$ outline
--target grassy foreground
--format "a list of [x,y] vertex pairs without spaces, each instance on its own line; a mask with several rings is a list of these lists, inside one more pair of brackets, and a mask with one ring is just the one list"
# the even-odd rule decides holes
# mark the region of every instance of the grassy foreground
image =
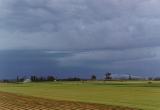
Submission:
[[120,82],[114,81],[116,82],[84,82],[86,83],[78,82],[57,82],[37,83],[17,84],[0,84],[0,91],[15,93],[23,95],[26,95],[39,97],[51,99],[63,100],[78,101],[87,102],[100,103],[110,105],[118,105],[132,107],[140,108],[146,110],[160,110],[160,82],[153,82],[149,85],[147,81]]

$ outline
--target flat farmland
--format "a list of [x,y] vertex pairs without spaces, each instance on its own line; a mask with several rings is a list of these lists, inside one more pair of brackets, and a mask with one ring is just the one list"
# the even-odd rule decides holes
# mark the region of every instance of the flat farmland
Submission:
[[[101,82],[95,81],[97,82],[55,82],[37,83],[15,84],[0,84],[1,97],[0,101],[4,102],[6,102],[1,100],[7,100],[5,101],[11,103],[11,101],[7,101],[11,99],[5,99],[6,96],[3,94],[11,94],[9,93],[13,94],[6,97],[10,98],[8,97],[17,97],[13,99],[21,100],[16,102],[23,102],[25,101],[20,99],[25,99],[26,102],[28,100],[27,104],[33,101],[36,105],[36,103],[41,106],[51,105],[50,103],[54,104],[53,103],[57,102],[60,103],[64,101],[65,102],[69,103],[71,105],[77,103],[81,105],[76,107],[65,109],[66,108],[60,109],[55,109],[58,110],[77,110],[81,109],[86,110],[104,110],[133,110],[130,108],[136,108],[146,110],[160,110],[160,82],[156,81],[152,82],[153,83],[148,83],[148,81],[128,81],[120,82],[116,81],[108,82]],[[88,108],[82,108],[87,106],[84,105],[87,104],[91,104],[92,107]],[[11,105],[21,105],[21,103],[12,104],[14,103],[13,100]],[[53,109],[54,108],[50,109],[49,108],[45,110],[55,110]],[[45,104],[41,105],[44,100]],[[41,109],[32,109],[34,110],[39,110]],[[50,100],[48,101],[46,103],[46,100]],[[103,104],[103,107],[99,107],[102,106]],[[17,95],[12,95],[15,94]],[[30,98],[33,97],[35,98]],[[10,110],[12,109],[7,109]]]
[[65,101],[51,100],[40,98],[26,96],[22,96],[14,94],[2,92],[0,92],[0,110],[139,110],[137,109],[125,107],[115,106],[110,106],[99,104],[84,103],[78,102]]

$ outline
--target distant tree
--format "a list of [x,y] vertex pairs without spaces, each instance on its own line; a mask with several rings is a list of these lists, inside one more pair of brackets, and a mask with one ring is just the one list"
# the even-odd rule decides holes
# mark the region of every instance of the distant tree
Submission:
[[156,81],[160,81],[160,77],[157,77],[153,79]]
[[17,82],[23,82],[25,79],[25,77],[21,77],[17,76],[16,81]]
[[55,77],[53,76],[47,76],[47,81],[54,81],[55,79]]
[[17,76],[16,81],[19,82],[19,76]]
[[32,82],[35,82],[36,80],[36,76],[31,76],[31,78],[30,78]]
[[30,76],[32,77],[30,78],[32,82],[37,82],[43,79],[41,78],[36,77],[38,76],[32,75],[34,76]]
[[30,78],[32,82],[39,82],[50,81],[54,81],[55,79],[55,77],[53,76],[49,76],[45,77],[41,76],[42,77],[35,76],[31,76]]
[[10,81],[6,79],[5,80],[4,78],[3,83],[9,83]]
[[23,78],[19,78],[19,82],[23,82],[25,79],[25,77],[21,77]]
[[128,79],[131,80],[132,80],[132,75],[130,73]]
[[46,81],[46,78],[42,76],[38,78],[38,81],[41,82]]
[[153,78],[152,77],[148,77],[148,80],[153,80]]
[[92,75],[91,78],[91,80],[96,80],[96,76],[94,75]]
[[81,81],[81,79],[76,77],[70,77],[72,78],[62,79],[58,79],[61,81]]
[[112,73],[109,72],[105,74],[105,80],[112,80]]

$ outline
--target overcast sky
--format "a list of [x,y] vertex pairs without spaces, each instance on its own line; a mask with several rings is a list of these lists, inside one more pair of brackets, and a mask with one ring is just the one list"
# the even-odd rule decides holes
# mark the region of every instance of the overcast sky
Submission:
[[147,75],[154,76],[160,76],[160,0],[0,0],[0,77],[15,77],[16,75],[27,74],[27,75],[34,74],[44,75],[45,74],[55,74],[60,77],[64,76],[67,77],[72,76],[87,77],[93,73],[101,77],[102,77],[105,72],[112,72],[118,74],[128,73],[143,76]]

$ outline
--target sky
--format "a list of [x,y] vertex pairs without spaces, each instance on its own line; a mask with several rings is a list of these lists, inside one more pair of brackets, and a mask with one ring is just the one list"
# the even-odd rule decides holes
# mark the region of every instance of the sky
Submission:
[[14,77],[18,75],[54,75],[58,77],[88,77],[93,74],[97,75],[98,77],[102,77],[107,72],[111,72],[117,74],[131,74],[141,76],[160,76],[160,4],[160,0],[0,0],[0,78]]

